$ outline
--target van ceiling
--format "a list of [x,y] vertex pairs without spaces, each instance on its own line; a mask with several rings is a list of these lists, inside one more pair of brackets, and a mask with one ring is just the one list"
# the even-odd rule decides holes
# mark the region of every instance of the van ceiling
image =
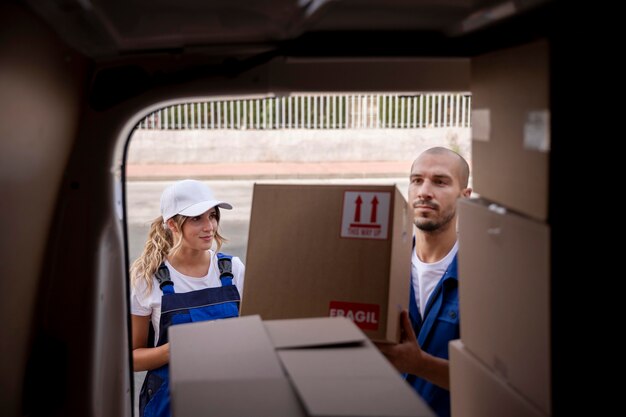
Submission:
[[[450,55],[458,54],[451,50],[441,49],[441,39],[455,39],[498,21],[520,15],[552,0],[273,0],[54,0],[23,0],[69,44],[86,56],[97,59],[119,56],[168,51],[195,50],[204,54],[217,55],[239,54],[250,55],[285,48],[285,44],[294,40],[305,39],[304,44],[328,47],[330,42],[348,31],[353,34],[346,44],[357,48],[353,53],[361,55],[384,55],[387,49],[397,50],[397,45],[405,40],[403,33],[412,32],[413,47],[420,47],[414,35],[422,33],[424,40],[439,44],[431,50]],[[428,49],[417,49],[418,55],[431,55]],[[385,43],[377,43],[381,38],[372,33],[384,34]]]

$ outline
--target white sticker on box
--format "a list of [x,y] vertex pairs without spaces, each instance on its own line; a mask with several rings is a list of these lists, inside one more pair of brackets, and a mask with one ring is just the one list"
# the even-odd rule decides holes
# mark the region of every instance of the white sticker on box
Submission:
[[476,109],[472,111],[471,115],[472,137],[473,140],[486,141],[490,140],[490,109]]
[[529,111],[526,116],[526,120],[524,126],[524,149],[541,151],[542,152],[548,152],[550,149],[550,119],[548,110],[543,110],[539,111]]
[[370,239],[379,239],[383,240],[388,238],[388,232],[390,209],[390,202],[391,196],[389,192],[346,191],[344,195],[342,219],[341,236],[347,238]]

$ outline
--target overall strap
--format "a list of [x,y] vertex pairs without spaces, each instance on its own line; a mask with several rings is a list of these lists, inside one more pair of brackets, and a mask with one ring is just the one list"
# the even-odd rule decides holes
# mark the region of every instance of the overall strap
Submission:
[[217,254],[218,262],[218,268],[220,272],[220,279],[223,286],[229,285],[233,285],[232,280],[234,276],[232,272],[232,256],[218,252]]
[[[423,320],[415,299],[415,290],[413,284],[413,280],[412,265],[411,267],[410,280],[409,284],[410,288],[409,309],[409,317],[414,330],[418,335],[422,325],[422,320]],[[412,251],[415,251],[416,240],[415,236],[413,236]],[[413,253],[410,254],[413,256]]]
[[174,284],[170,277],[169,269],[167,267],[163,261],[155,274],[156,279],[159,283],[160,288],[164,294],[174,294]]

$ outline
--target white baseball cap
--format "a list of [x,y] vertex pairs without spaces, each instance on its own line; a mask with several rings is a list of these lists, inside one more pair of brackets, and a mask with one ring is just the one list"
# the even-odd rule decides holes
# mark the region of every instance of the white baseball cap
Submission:
[[190,217],[201,215],[210,209],[216,206],[225,209],[232,209],[232,205],[216,199],[212,191],[208,186],[201,182],[196,180],[186,179],[177,182],[167,187],[162,193],[160,204],[162,217],[164,222],[178,214]]

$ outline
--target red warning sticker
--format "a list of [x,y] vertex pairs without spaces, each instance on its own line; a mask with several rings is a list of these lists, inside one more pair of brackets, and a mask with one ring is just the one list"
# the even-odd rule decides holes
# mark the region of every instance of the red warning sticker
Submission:
[[365,330],[378,330],[380,319],[380,306],[376,304],[354,303],[349,302],[331,301],[329,308],[329,316],[340,316],[349,318],[354,321],[357,326]]

